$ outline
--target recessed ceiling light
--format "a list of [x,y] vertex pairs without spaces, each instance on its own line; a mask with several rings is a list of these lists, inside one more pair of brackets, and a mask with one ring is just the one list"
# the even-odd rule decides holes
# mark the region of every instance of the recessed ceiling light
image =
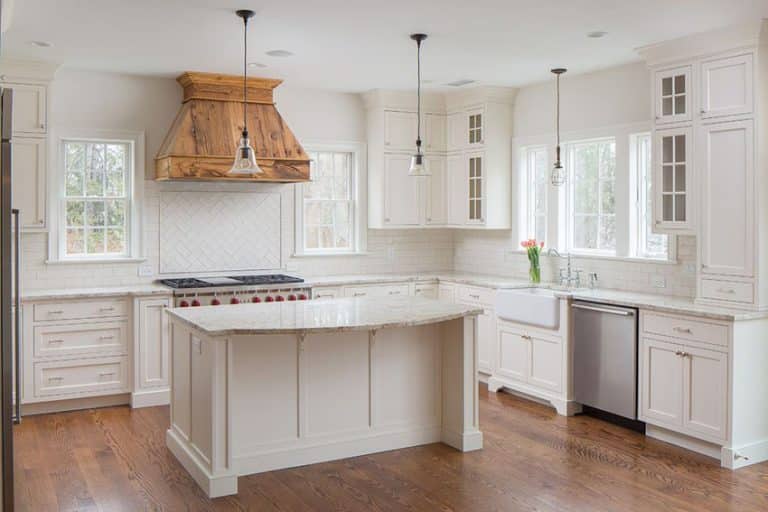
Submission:
[[295,55],[291,52],[286,50],[278,49],[276,50],[272,50],[265,52],[266,55],[274,57],[289,57]]
[[30,45],[42,48],[48,48],[52,46],[52,43],[45,41],[38,40],[29,41]]
[[598,39],[596,38],[601,38],[607,35],[607,32],[603,31],[592,31],[594,32],[589,32],[587,35],[588,38],[593,38]]
[[268,65],[258,62],[251,62],[247,65],[250,67],[255,68],[266,68],[267,66]]

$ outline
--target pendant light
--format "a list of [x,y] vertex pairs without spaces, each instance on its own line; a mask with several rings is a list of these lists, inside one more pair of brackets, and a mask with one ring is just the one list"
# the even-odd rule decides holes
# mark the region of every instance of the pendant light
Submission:
[[420,137],[421,119],[421,68],[420,64],[421,48],[421,43],[427,38],[427,34],[416,33],[409,37],[417,43],[417,130],[416,153],[412,156],[409,171],[409,176],[429,176],[430,172],[424,164],[424,156],[421,147],[422,142]]
[[237,16],[243,19],[244,33],[243,74],[243,128],[239,144],[237,148],[232,168],[229,170],[228,174],[241,176],[262,174],[263,172],[256,162],[255,152],[250,143],[247,127],[247,30],[248,20],[256,14],[251,10],[236,10]]
[[564,184],[566,180],[566,173],[561,161],[560,132],[560,76],[568,70],[564,68],[556,68],[551,70],[552,73],[556,75],[556,156],[551,175],[551,183],[555,186],[560,186]]

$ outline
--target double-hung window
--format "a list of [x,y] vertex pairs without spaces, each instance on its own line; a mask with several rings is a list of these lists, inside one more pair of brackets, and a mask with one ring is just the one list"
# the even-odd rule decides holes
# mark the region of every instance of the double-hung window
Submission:
[[361,252],[364,242],[364,234],[361,228],[361,207],[359,195],[361,175],[359,168],[361,160],[360,148],[355,145],[335,145],[316,148],[308,147],[308,153],[311,159],[310,182],[301,184],[297,187],[296,202],[296,254],[303,255],[341,254]]
[[614,138],[598,139],[567,144],[568,196],[568,251],[611,255],[616,255],[616,144]]
[[539,241],[546,241],[547,231],[547,195],[549,180],[548,158],[546,146],[524,148],[523,152],[526,189],[526,226],[528,238],[534,238]]
[[141,146],[142,134],[123,138],[64,138],[60,140],[59,166],[60,186],[58,192],[59,211],[56,234],[58,250],[51,259],[66,261],[113,260],[130,259],[137,256],[138,238],[135,218],[134,189],[134,178],[137,174],[137,147]]

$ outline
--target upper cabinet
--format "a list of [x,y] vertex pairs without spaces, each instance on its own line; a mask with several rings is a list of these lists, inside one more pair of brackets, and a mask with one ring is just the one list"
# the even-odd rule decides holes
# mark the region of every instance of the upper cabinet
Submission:
[[44,136],[47,132],[47,89],[46,85],[34,84],[8,83],[0,82],[1,87],[9,87],[13,89],[13,133],[19,135],[33,135]]
[[691,108],[692,103],[691,84],[691,65],[655,71],[654,88],[655,114],[656,123],[671,123],[692,121]]
[[28,137],[14,136],[11,143],[12,166],[12,207],[19,210],[19,221],[23,231],[37,231],[44,230],[46,225],[46,196],[47,162],[46,153],[47,139],[38,137]]
[[734,56],[721,57],[704,60],[701,64],[701,107],[700,112],[702,119],[711,119],[728,116],[751,114],[754,109],[754,99],[753,54],[742,54]]
[[369,227],[374,229],[391,228],[429,228],[442,227],[476,229],[510,229],[511,222],[511,124],[514,90],[503,88],[478,88],[455,94],[431,94],[426,96],[422,111],[422,136],[425,164],[432,176],[414,177],[408,174],[409,159],[415,151],[417,119],[414,95],[387,91],[373,91],[365,96],[368,112]]
[[673,233],[693,232],[695,226],[693,213],[694,199],[692,192],[693,173],[692,132],[690,127],[659,130],[655,131],[654,150],[654,183],[657,190],[655,197],[655,230]]

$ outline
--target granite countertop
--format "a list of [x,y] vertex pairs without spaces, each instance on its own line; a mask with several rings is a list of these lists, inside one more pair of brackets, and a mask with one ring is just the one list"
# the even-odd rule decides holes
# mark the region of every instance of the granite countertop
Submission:
[[139,284],[137,285],[106,287],[78,288],[66,288],[31,290],[22,290],[21,298],[22,302],[30,301],[43,300],[90,298],[122,296],[171,296],[172,290],[166,286],[154,284]]
[[367,297],[337,299],[320,301],[304,301],[230,305],[226,307],[207,306],[192,308],[175,308],[167,310],[169,314],[191,327],[212,336],[330,332],[362,330],[413,326],[446,321],[482,313],[482,308],[416,297],[404,297],[371,298]]
[[494,288],[523,288],[531,286],[529,281],[502,276],[483,274],[463,273],[447,271],[445,272],[425,272],[382,274],[362,274],[309,277],[305,278],[305,282],[312,286],[344,286],[374,284],[392,282],[407,282],[440,281]]

